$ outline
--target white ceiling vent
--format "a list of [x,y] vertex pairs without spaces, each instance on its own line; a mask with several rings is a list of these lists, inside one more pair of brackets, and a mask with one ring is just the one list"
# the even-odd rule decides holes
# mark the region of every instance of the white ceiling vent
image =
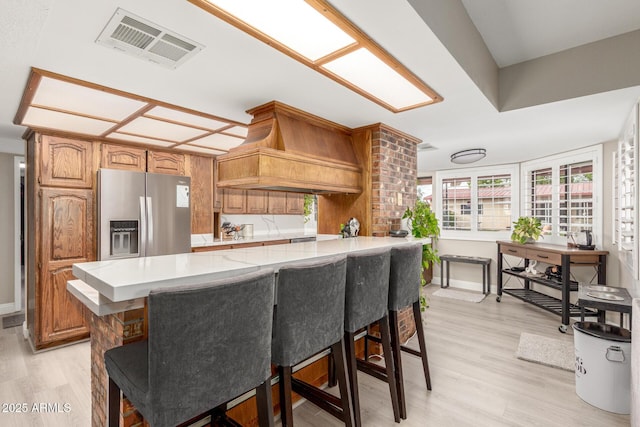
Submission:
[[122,9],[118,8],[96,41],[96,43],[116,49],[169,68],[176,68],[201,50],[204,46],[148,21]]

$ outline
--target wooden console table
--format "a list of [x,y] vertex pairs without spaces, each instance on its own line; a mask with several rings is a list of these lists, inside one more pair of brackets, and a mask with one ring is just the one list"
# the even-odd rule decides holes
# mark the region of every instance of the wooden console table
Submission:
[[[510,295],[561,316],[560,332],[565,333],[569,325],[569,317],[580,317],[582,311],[581,307],[570,302],[570,292],[578,290],[578,283],[570,281],[571,266],[594,266],[597,270],[597,284],[606,284],[606,259],[609,252],[598,250],[584,250],[558,245],[540,243],[522,244],[510,241],[497,241],[497,268],[498,272],[497,285],[497,301],[500,302],[503,293]],[[503,255],[509,255],[523,259],[525,269],[533,259],[546,264],[561,266],[562,273],[560,281],[550,280],[544,277],[530,275],[523,271],[511,268],[503,268]],[[524,281],[524,288],[503,288],[503,278],[504,274],[517,277]],[[530,288],[532,283],[543,285],[561,291],[561,300]],[[588,315],[596,315],[594,310],[587,310]]]

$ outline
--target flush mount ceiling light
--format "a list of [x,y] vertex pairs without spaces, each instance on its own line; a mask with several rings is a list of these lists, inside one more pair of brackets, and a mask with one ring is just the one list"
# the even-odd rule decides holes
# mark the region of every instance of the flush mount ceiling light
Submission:
[[438,94],[377,44],[345,17],[323,0],[242,0],[187,0],[208,12],[258,39],[387,109],[396,113],[443,101]]
[[452,163],[461,164],[467,164],[475,162],[480,160],[486,157],[486,149],[480,148],[470,149],[464,150],[451,154],[450,159]]

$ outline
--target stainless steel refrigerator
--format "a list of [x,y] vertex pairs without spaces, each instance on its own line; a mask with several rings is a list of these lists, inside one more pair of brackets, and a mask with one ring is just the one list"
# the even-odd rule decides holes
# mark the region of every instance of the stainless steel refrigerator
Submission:
[[99,169],[98,174],[98,259],[103,260],[183,253],[191,252],[190,192],[190,177],[109,169]]

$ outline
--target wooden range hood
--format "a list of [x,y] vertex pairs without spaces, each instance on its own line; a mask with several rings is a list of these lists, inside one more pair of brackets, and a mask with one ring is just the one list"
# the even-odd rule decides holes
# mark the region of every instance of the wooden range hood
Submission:
[[362,168],[354,150],[350,129],[278,102],[273,101],[246,111],[254,116],[248,128],[247,139],[241,145],[218,157],[218,186],[222,188],[254,189],[325,194],[334,193],[362,193]]

